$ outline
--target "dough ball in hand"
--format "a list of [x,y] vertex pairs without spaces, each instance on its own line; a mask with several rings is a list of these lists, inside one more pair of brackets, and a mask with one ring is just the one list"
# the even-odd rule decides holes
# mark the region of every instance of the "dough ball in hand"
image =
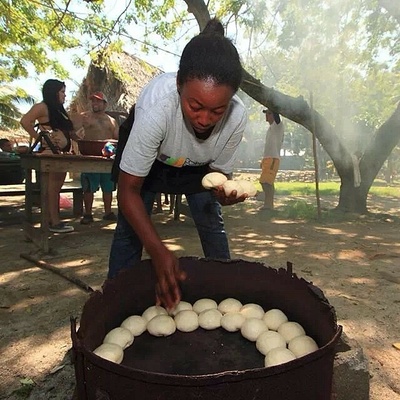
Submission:
[[231,180],[227,180],[223,185],[224,191],[226,196],[230,196],[233,190],[234,191],[235,190],[237,192],[236,197],[237,198],[244,194],[244,189],[240,184],[238,181]]
[[239,300],[232,298],[227,298],[223,300],[218,304],[218,309],[222,314],[231,313],[235,313],[239,312],[242,306],[242,304]]
[[254,184],[251,182],[247,180],[240,180],[236,182],[238,182],[244,191],[249,197],[253,197],[256,196],[257,192],[257,190]]
[[280,333],[285,339],[288,344],[292,339],[293,339],[298,336],[300,336],[305,335],[305,331],[303,327],[298,323],[293,321],[289,321],[280,325],[278,329],[278,333]]
[[132,334],[128,329],[121,327],[117,327],[108,332],[103,341],[103,343],[111,343],[119,345],[122,349],[124,349],[128,347],[132,344],[134,340],[134,336]]
[[262,319],[254,318],[247,318],[243,323],[241,328],[241,332],[242,336],[249,340],[254,342],[257,340],[261,333],[268,331],[268,327]]
[[318,346],[314,339],[309,336],[305,335],[301,335],[303,336],[298,336],[292,339],[288,344],[288,349],[291,350],[294,355],[298,358],[318,350]]
[[265,314],[264,310],[260,305],[253,303],[249,303],[244,305],[243,305],[239,312],[247,318],[256,318],[261,319],[263,318]]
[[132,315],[127,318],[122,322],[121,327],[128,329],[132,334],[134,336],[138,336],[142,334],[146,329],[147,324],[147,320],[141,316],[139,315]]
[[163,314],[154,317],[148,322],[147,327],[148,332],[152,335],[157,337],[164,336],[168,336],[172,334],[176,331],[176,325],[174,319],[168,315]]
[[153,318],[158,315],[168,315],[168,314],[165,308],[161,306],[157,306],[155,305],[149,307],[143,312],[142,317],[149,321]]
[[196,312],[192,310],[183,310],[176,314],[174,319],[178,330],[184,332],[191,332],[195,330],[199,327],[199,323],[198,316]]
[[176,316],[180,311],[187,310],[191,310],[193,309],[192,305],[188,302],[184,301],[180,301],[173,310],[171,310],[170,314],[174,316]]
[[235,332],[241,329],[242,326],[246,319],[241,313],[237,312],[229,312],[225,314],[224,314],[221,319],[221,325],[226,331],[231,332]]
[[214,309],[210,309],[202,311],[198,316],[199,326],[207,330],[212,330],[217,328],[221,326],[221,321],[222,315],[215,307]]
[[206,174],[202,179],[202,186],[206,189],[211,189],[216,187],[221,186],[227,181],[227,177],[223,174],[218,172],[213,172]]
[[259,352],[265,355],[270,351],[275,348],[281,347],[282,348],[286,348],[286,342],[284,338],[278,333],[274,331],[265,331],[259,335],[256,341],[256,347]]
[[119,364],[122,362],[124,354],[122,347],[116,344],[112,343],[104,343],[97,348],[92,352],[102,358],[115,363]]
[[208,298],[204,298],[196,301],[193,305],[193,311],[194,311],[198,314],[199,314],[203,311],[210,309],[217,309],[218,305],[217,304],[214,300]]
[[286,348],[284,348],[278,347],[280,348],[271,349],[273,350],[269,351],[265,357],[265,362],[264,360],[265,367],[269,367],[286,363],[295,359],[296,359],[296,357],[291,351]]
[[287,317],[281,310],[277,309],[269,309],[265,314],[263,318],[263,319],[266,323],[269,329],[272,330],[277,331],[279,327],[282,323],[289,321]]

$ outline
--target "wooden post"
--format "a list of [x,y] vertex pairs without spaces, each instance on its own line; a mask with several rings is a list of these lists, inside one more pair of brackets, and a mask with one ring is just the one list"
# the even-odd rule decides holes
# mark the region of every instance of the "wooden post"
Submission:
[[319,169],[318,164],[317,145],[315,131],[315,122],[314,113],[313,98],[313,94],[314,93],[310,92],[310,102],[312,127],[313,149],[315,180],[316,193],[317,211],[318,217],[320,220],[321,216],[320,196],[319,193]]

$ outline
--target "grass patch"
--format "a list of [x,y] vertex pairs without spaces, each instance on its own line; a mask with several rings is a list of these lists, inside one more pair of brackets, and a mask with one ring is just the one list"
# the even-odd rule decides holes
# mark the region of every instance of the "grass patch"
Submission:
[[[318,220],[318,211],[315,202],[309,202],[303,199],[298,199],[288,200],[292,197],[315,197],[316,190],[314,182],[275,182],[275,195],[288,197],[283,206],[279,207],[278,217],[291,219]],[[370,189],[369,194],[381,198],[400,198],[400,186],[396,185],[388,186],[385,181],[376,180]],[[330,197],[339,198],[340,192],[340,181],[324,181],[319,183],[319,193],[321,199]],[[336,222],[348,219],[349,215],[333,209],[334,210],[321,210],[321,220],[328,222]],[[262,186],[257,182],[259,191],[262,192]]]
[[[307,182],[275,182],[275,191],[276,195],[295,196],[315,195],[316,188],[315,187],[315,183]],[[400,186],[388,186],[379,181],[375,181],[371,187],[369,192],[370,194],[382,197],[400,197]],[[326,196],[339,196],[340,190],[340,182],[336,181],[325,181],[319,183],[319,192],[321,197]],[[261,193],[262,189],[261,185],[257,182],[256,185],[257,188]]]

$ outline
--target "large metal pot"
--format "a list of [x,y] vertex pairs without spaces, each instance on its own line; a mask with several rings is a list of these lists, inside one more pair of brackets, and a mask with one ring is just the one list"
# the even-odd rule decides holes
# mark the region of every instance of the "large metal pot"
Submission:
[[183,300],[193,303],[200,298],[209,297],[219,302],[228,297],[235,297],[243,303],[258,303],[266,309],[279,308],[285,312],[289,318],[302,324],[308,334],[317,341],[319,348],[316,352],[279,366],[264,368],[263,363],[264,358],[255,348],[255,344],[246,340],[238,333],[228,333],[221,328],[213,331],[197,330],[191,333],[176,333],[166,338],[155,338],[146,333],[137,338],[131,347],[125,350],[123,363],[118,365],[98,357],[92,352],[102,341],[106,333],[119,325],[129,315],[140,314],[148,307],[154,304],[154,273],[149,260],[143,261],[135,268],[122,272],[113,280],[107,281],[103,287],[103,293],[95,292],[85,304],[80,323],[80,328],[76,332],[75,319],[71,321],[73,347],[76,355],[75,364],[78,398],[82,400],[113,399],[117,400],[152,399],[207,399],[329,400],[331,392],[335,346],[341,334],[341,327],[337,325],[335,311],[319,289],[310,283],[294,275],[290,270],[269,268],[263,264],[237,260],[227,262],[186,257],[179,260],[188,277],[182,285]]

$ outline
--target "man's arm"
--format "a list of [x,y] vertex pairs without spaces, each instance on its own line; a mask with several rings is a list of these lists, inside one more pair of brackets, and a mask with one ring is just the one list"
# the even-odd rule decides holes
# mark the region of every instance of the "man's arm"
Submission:
[[118,183],[118,203],[124,216],[135,231],[147,252],[150,256],[157,276],[156,295],[157,303],[162,304],[168,309],[173,309],[181,299],[181,295],[179,286],[179,282],[185,279],[185,273],[179,269],[179,264],[178,260],[173,253],[164,245],[147,213],[142,199],[140,194],[142,185],[145,178],[139,177],[120,171]]
[[114,127],[113,136],[112,135],[113,139],[114,139],[118,140],[119,136],[119,126],[116,120],[117,119],[112,118],[113,126]]

